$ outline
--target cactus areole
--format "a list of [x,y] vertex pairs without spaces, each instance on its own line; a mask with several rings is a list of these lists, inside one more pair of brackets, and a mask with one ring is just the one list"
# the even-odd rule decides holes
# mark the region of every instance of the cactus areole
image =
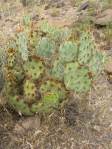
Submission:
[[[97,72],[101,72],[104,60],[103,54],[98,52],[95,42],[91,34],[87,32],[80,33],[80,38],[78,42],[73,40],[71,30],[67,28],[57,28],[48,24],[47,22],[43,22],[38,28],[37,30],[33,28],[31,24],[26,22],[27,26],[23,26],[23,30],[16,33],[14,40],[10,41],[7,46],[6,55],[6,61],[4,65],[4,72],[5,83],[4,87],[5,93],[7,97],[8,102],[16,111],[20,112],[25,115],[32,115],[39,112],[44,112],[48,113],[53,111],[53,110],[58,108],[62,101],[65,100],[70,92],[82,93],[87,92],[90,90],[94,78],[97,74]],[[90,73],[92,74],[90,77]]]

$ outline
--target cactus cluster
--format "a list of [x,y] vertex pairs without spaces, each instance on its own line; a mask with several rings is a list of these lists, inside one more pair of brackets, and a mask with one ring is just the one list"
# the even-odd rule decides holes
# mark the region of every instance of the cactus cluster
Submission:
[[[59,104],[67,97],[70,92],[75,92],[79,93],[88,92],[91,87],[94,78],[102,69],[104,58],[103,54],[96,49],[96,45],[91,33],[83,32],[80,36],[80,40],[76,42],[71,36],[72,36],[71,30],[67,28],[57,28],[48,24],[49,23],[45,22],[38,27],[36,31],[33,29],[31,23],[28,27],[27,19],[25,23],[27,26],[27,32],[25,28],[21,31],[17,33],[16,38],[13,42],[14,46],[10,47],[8,46],[6,55],[7,59],[4,69],[5,84],[4,88],[9,104],[16,110],[26,115],[31,115],[37,112],[50,112],[54,109],[58,108]],[[29,27],[31,24],[31,28]]]

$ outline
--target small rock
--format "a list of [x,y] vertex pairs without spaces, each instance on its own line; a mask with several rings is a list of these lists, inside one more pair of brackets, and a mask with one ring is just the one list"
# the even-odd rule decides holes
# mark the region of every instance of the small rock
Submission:
[[111,56],[108,60],[108,61],[105,66],[105,70],[108,74],[112,74],[112,58]]
[[38,21],[39,19],[39,15],[37,14],[35,15],[33,15],[32,18],[33,21]]
[[102,12],[94,18],[93,18],[92,22],[93,20],[94,24],[102,26],[108,25],[108,24],[112,23],[112,9],[106,9],[106,10]]
[[26,133],[30,131],[39,129],[40,125],[40,118],[36,116],[34,117],[30,117],[22,119],[16,124],[14,128],[14,132],[17,134],[24,134],[26,131]]
[[82,3],[78,9],[78,11],[81,11],[87,9],[89,6],[89,1],[86,1]]

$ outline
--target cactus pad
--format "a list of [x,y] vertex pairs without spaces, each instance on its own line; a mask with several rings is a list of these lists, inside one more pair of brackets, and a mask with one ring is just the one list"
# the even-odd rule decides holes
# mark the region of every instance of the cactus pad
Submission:
[[92,74],[96,76],[99,75],[99,74],[103,69],[104,64],[106,60],[106,58],[104,54],[100,52],[96,51],[91,60],[89,63],[89,68],[90,72],[94,73]]
[[37,47],[37,54],[42,57],[49,58],[51,55],[52,57],[53,52],[54,54],[55,48],[55,43],[49,40],[49,38],[43,37],[40,41]]
[[33,113],[38,112],[47,112],[47,113],[52,111],[54,109],[58,107],[59,105],[59,97],[57,93],[49,93],[45,95],[44,96],[42,100],[42,101],[37,104],[33,104],[32,107],[32,112],[35,112]]
[[92,38],[89,33],[86,33],[84,32],[81,37],[80,40],[79,52],[77,53],[79,53],[78,56],[78,61],[80,64],[84,64],[85,65],[89,63],[94,53],[95,48],[94,41],[93,42]]
[[7,51],[7,64],[9,67],[13,67],[15,63],[15,50],[13,48],[9,48]]
[[24,93],[25,101],[28,103],[33,103],[36,99],[37,89],[34,83],[32,83],[34,82],[30,80],[26,80],[24,84]]
[[28,60],[29,53],[28,48],[28,39],[27,35],[23,32],[20,32],[17,37],[17,41],[18,49],[21,54],[22,57],[24,61]]
[[19,96],[10,96],[9,98],[8,96],[8,101],[9,103],[16,111],[21,112],[25,115],[32,115],[32,112],[31,112],[29,107],[28,106],[24,101],[23,97]]
[[39,78],[42,74],[44,71],[44,66],[42,62],[40,61],[38,61],[31,59],[29,62],[25,63],[24,67],[26,75],[27,76],[33,79],[33,80],[38,79],[39,79]]
[[40,26],[41,31],[47,33],[49,37],[50,35],[51,39],[55,40],[53,41],[58,41],[59,43],[63,41],[65,41],[69,39],[71,35],[71,30],[67,28],[62,29],[64,28],[58,28],[49,24],[47,21],[43,21]]
[[49,93],[51,94],[54,93],[58,94],[59,98],[62,99],[65,97],[65,92],[64,88],[61,83],[49,80],[47,81],[46,81],[43,83],[42,84],[40,87],[40,91],[42,95],[46,95],[44,94]]
[[54,60],[53,66],[51,70],[51,76],[58,80],[62,80],[63,79],[64,71],[64,63],[60,60],[56,60],[55,62]]
[[89,78],[88,73],[88,69],[84,67],[81,68],[79,64],[77,63],[71,63],[67,64],[65,71],[64,77],[64,81],[65,85],[68,90],[73,90],[77,92],[87,92],[90,88],[91,84],[91,80]]
[[60,46],[59,50],[59,54],[61,61],[68,62],[75,60],[76,60],[77,56],[77,46],[73,43],[70,41],[65,42],[63,45]]

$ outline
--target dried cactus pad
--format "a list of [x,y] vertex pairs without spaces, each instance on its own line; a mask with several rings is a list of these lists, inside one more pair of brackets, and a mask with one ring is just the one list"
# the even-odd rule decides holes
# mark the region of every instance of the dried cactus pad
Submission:
[[68,90],[72,90],[78,92],[85,92],[89,90],[91,85],[91,80],[89,78],[88,73],[88,69],[84,67],[80,67],[78,63],[68,63],[66,66],[64,77],[64,81],[65,85]]
[[39,78],[43,72],[44,70],[44,66],[42,62],[38,60],[39,61],[31,59],[29,62],[25,63],[24,67],[26,75],[27,76],[33,79],[33,80],[38,79],[39,79]]
[[13,67],[15,64],[15,55],[16,51],[12,48],[9,48],[7,51],[7,64],[9,67]]

